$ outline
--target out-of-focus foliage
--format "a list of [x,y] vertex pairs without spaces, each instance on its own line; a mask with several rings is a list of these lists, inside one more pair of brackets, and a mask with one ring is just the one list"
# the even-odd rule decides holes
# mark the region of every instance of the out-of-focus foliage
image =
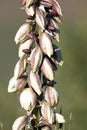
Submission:
[[[56,80],[58,83],[58,86],[56,86],[60,93],[63,110],[66,120],[66,124],[65,126],[66,130],[68,130],[69,124],[69,115],[72,111],[71,129],[69,130],[80,130],[87,129],[87,100],[86,102],[87,96],[87,82],[86,78],[87,70],[87,35],[87,20],[86,16],[87,8],[86,10],[87,1],[85,0],[84,1],[78,0],[77,1],[73,0],[69,1],[70,0],[59,0],[61,6],[63,11],[63,24],[60,25],[61,33],[60,40],[60,44],[63,55],[64,62],[63,67],[59,67],[58,72],[56,75]],[[9,80],[12,77],[15,64],[17,61],[17,47],[15,46],[14,39],[15,34],[18,28],[23,22],[25,18],[25,14],[20,10],[21,6],[21,1],[17,0],[17,1],[8,0],[8,1],[4,0],[0,2],[0,122],[2,122],[4,127],[4,129],[11,130],[11,127],[13,123],[14,119],[21,115],[23,111],[20,108],[20,106],[18,100],[18,96],[14,94],[8,94],[7,92],[7,88]],[[58,82],[57,79],[59,80]]]

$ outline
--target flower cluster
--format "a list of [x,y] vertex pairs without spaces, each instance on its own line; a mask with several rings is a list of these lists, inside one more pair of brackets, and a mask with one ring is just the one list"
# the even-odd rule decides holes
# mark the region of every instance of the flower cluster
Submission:
[[10,93],[19,92],[20,99],[20,103],[21,107],[25,110],[27,114],[17,118],[13,124],[12,129],[13,130],[52,130],[51,126],[56,124],[57,123],[61,123],[61,124],[65,122],[64,116],[58,113],[57,113],[54,107],[58,104],[59,100],[59,95],[57,91],[54,87],[56,83],[54,79],[55,77],[55,72],[57,69],[57,65],[58,65],[62,66],[63,62],[62,55],[60,49],[54,42],[59,42],[59,38],[60,30],[59,32],[58,22],[61,23],[61,18],[62,14],[61,9],[57,1],[55,0],[22,0],[22,8],[25,12],[27,15],[27,19],[26,19],[24,24],[20,26],[20,27],[17,32],[14,40],[19,47],[18,50],[18,55],[19,59],[15,66],[14,71],[14,76],[10,79],[8,87],[8,92]]

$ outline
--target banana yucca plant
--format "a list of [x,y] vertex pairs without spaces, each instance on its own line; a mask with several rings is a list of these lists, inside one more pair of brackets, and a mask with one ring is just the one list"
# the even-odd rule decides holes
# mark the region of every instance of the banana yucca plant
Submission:
[[57,65],[58,65],[62,66],[63,62],[61,51],[59,47],[55,44],[55,42],[59,42],[59,38],[60,32],[58,25],[58,23],[61,23],[61,19],[62,13],[59,3],[55,0],[22,0],[22,8],[25,12],[27,16],[27,18],[24,23],[20,27],[17,32],[14,39],[16,44],[19,46],[18,53],[19,60],[17,62],[14,69],[14,74],[12,78],[10,79],[8,87],[8,92],[10,93],[19,92],[19,101],[22,108],[26,111],[26,115],[23,115],[17,118],[14,122],[12,128],[12,130],[51,130],[54,125],[66,123],[63,115],[59,113],[57,113],[55,108],[59,101],[59,95],[55,87],[56,82],[55,81],[55,71],[57,71]]

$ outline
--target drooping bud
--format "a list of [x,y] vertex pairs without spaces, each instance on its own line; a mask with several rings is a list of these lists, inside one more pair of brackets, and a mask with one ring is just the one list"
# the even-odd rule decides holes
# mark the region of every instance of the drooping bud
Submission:
[[45,29],[45,22],[43,14],[40,9],[39,11],[39,8],[36,8],[36,18],[35,19],[38,26],[43,30]]
[[50,37],[47,33],[43,32],[40,37],[40,39],[39,43],[42,50],[42,51],[50,57],[51,57],[52,54],[53,56],[53,48],[52,41]]
[[29,39],[27,40],[23,43],[20,44],[19,49],[18,55],[20,59],[22,59],[26,57],[26,54],[22,51],[26,49],[29,50],[30,50],[32,43],[32,39]]
[[62,13],[59,3],[58,4],[57,0],[51,0],[51,2],[53,6],[53,8],[57,14],[57,15],[61,15],[62,17]]
[[54,121],[54,113],[48,102],[44,101],[43,101],[41,105],[41,113],[43,118],[44,116],[44,120],[45,118],[51,125]]
[[23,42],[27,39],[29,38],[25,35],[28,34],[30,31],[31,33],[32,28],[31,23],[25,23],[22,25],[21,26],[18,30],[16,34],[14,39],[16,43],[17,44],[21,42]]
[[18,91],[22,90],[25,86],[27,82],[26,78],[24,77],[17,79],[17,80],[13,77],[12,77],[9,82],[8,89],[8,91],[9,93]]
[[55,113],[55,119],[57,123],[65,123],[65,121],[64,116],[58,113]]
[[25,109],[27,111],[31,112],[34,108],[36,104],[37,98],[37,97],[32,88],[27,88],[23,90],[20,96],[20,101],[21,107]]
[[15,66],[14,71],[14,78],[17,79],[21,77],[24,72],[26,68],[26,64],[27,64],[25,59],[23,60],[20,59]]
[[63,59],[62,54],[60,49],[57,45],[53,45],[54,51],[54,53],[51,59],[52,59],[53,63],[54,61],[55,63],[60,65],[61,67],[63,64]]
[[53,106],[57,105],[58,101],[58,97],[59,99],[58,94],[56,90],[56,89],[50,86],[46,88],[45,95],[45,100],[51,105],[49,106]]
[[14,122],[12,128],[12,130],[22,130],[25,126],[27,124],[28,120],[27,116],[20,116],[22,117],[18,117]]
[[30,71],[30,73],[28,77],[28,84],[33,88],[35,92],[39,95],[42,93],[42,87],[39,75],[38,74],[33,72],[34,71]]
[[36,46],[32,51],[30,57],[30,61],[31,67],[34,73],[36,71],[36,69],[37,71],[40,66],[42,61],[43,55],[43,54],[39,46]]
[[54,81],[54,72],[52,68],[52,66],[48,59],[45,57],[43,60],[43,62],[41,66],[41,70],[44,76],[48,79],[52,81],[53,79]]

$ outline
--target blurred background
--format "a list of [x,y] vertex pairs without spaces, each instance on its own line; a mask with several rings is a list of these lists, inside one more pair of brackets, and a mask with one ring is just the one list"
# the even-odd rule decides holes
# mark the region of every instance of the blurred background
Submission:
[[[59,25],[61,30],[60,43],[59,45],[62,51],[63,55],[64,63],[62,68],[58,66],[58,72],[56,75],[56,81],[58,82],[58,86],[57,88],[60,94],[60,102],[62,103],[63,113],[65,117],[66,121],[65,130],[69,130],[69,116],[71,112],[72,114],[71,126],[70,130],[83,130],[87,129],[87,76],[86,78],[87,72],[87,1],[85,0],[59,0],[63,13],[63,24]],[[14,121],[18,116],[22,115],[22,111],[19,104],[19,98],[17,94],[8,94],[7,91],[9,79],[13,76],[13,73],[15,65],[18,59],[17,54],[18,48],[15,43],[14,41],[14,37],[20,25],[23,24],[26,17],[25,13],[20,9],[21,7],[21,1],[17,0],[16,1],[8,0],[0,0],[0,124],[3,123],[4,130],[11,130],[11,127]]]

